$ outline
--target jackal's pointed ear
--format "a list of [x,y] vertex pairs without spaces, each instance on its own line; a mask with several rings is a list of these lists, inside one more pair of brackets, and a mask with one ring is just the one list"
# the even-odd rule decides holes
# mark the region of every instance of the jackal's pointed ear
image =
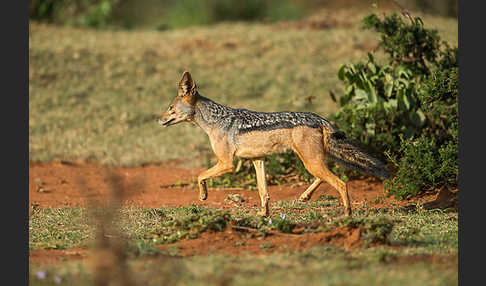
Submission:
[[178,87],[178,93],[180,96],[193,95],[195,94],[197,90],[197,86],[192,78],[192,77],[189,72],[185,71],[183,74]]

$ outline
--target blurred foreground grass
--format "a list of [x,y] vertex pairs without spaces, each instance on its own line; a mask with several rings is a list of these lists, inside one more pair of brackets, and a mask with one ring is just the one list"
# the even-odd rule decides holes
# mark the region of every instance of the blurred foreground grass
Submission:
[[[229,23],[170,31],[103,31],[54,26],[30,22],[29,39],[29,160],[50,161],[54,159],[75,160],[90,160],[112,165],[135,165],[148,162],[171,160],[182,160],[187,167],[206,164],[208,159],[214,160],[207,136],[198,128],[185,123],[168,128],[162,128],[154,122],[175,95],[178,81],[182,72],[187,69],[192,73],[202,94],[222,104],[262,111],[313,111],[325,117],[338,108],[329,97],[329,90],[341,91],[336,73],[340,65],[362,58],[377,45],[376,34],[361,30],[361,19],[375,10],[368,10],[320,12],[302,21],[271,24]],[[437,28],[444,40],[457,44],[457,20],[421,15],[426,26]]]
[[[227,212],[218,209],[192,206],[172,208],[148,209],[125,207],[120,210],[120,229],[129,246],[124,250],[128,258],[127,274],[139,285],[294,285],[298,283],[311,285],[457,285],[458,273],[458,216],[457,212],[447,213],[437,210],[427,210],[418,207],[410,210],[394,208],[380,210],[364,209],[356,211],[353,219],[336,216],[341,207],[333,201],[323,200],[332,206],[323,212],[311,203],[305,203],[307,212],[301,212],[289,202],[285,204],[274,203],[273,225],[284,215],[287,222],[301,224],[317,223],[322,226],[333,226],[362,221],[375,222],[388,222],[392,227],[388,237],[390,244],[348,250],[328,244],[321,245],[300,251],[287,251],[259,255],[245,254],[234,256],[211,254],[182,257],[177,244],[165,250],[158,249],[157,244],[169,242],[153,239],[153,234],[162,232],[176,241],[182,238],[184,233],[197,234],[215,226],[222,216],[230,216],[233,222],[252,224],[262,231],[269,228],[268,220],[252,214],[248,208],[234,208]],[[76,247],[89,248],[94,245],[95,225],[87,219],[88,210],[83,208],[55,208],[32,210],[29,225],[29,243],[31,249],[59,249]],[[30,285],[56,285],[55,280],[62,280],[64,285],[92,285],[94,273],[89,263],[68,261],[54,265],[30,263]],[[46,273],[46,278],[40,280],[36,274],[40,272]],[[261,248],[272,247],[262,241]]]

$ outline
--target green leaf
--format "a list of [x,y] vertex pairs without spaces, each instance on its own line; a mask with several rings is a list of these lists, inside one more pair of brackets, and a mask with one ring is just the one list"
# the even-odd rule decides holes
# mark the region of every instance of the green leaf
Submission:
[[411,105],[410,101],[409,96],[405,93],[403,97],[403,102],[406,109],[406,110],[410,110]]
[[376,92],[374,87],[370,81],[367,81],[366,84],[367,84],[368,94],[368,100],[372,103],[378,102],[377,101],[377,97]]
[[375,135],[375,130],[376,124],[373,122],[369,122],[365,124],[365,125],[368,135],[373,136]]
[[407,79],[408,79],[410,75],[410,71],[409,71],[403,67],[401,66],[400,66],[396,68],[395,73],[396,74],[398,78],[402,78],[403,77]]
[[344,78],[346,66],[347,65],[343,65],[339,68],[338,73],[338,78],[342,81],[344,81],[345,76]]
[[367,53],[368,55],[368,59],[370,63],[374,63],[374,59],[373,55],[369,52]]
[[356,89],[355,92],[355,98],[353,99],[358,100],[364,100],[368,99],[368,95],[367,92],[361,89]]
[[355,82],[355,80],[356,76],[354,72],[349,70],[346,70],[344,73],[345,78],[351,83]]
[[372,84],[374,84],[381,79],[380,78],[378,75],[374,75],[370,77],[370,80]]
[[418,126],[420,126],[420,127],[424,125],[426,121],[426,117],[422,110],[420,108],[414,113],[414,116],[418,117],[417,118]]
[[418,17],[415,17],[415,24],[421,26],[422,28],[424,24],[423,23],[422,19]]
[[393,83],[387,83],[384,88],[385,90],[385,95],[387,98],[391,98],[393,90]]
[[415,105],[415,102],[413,94],[413,90],[412,88],[408,88],[405,94],[405,98],[407,99],[409,106],[408,105],[408,110],[413,109]]
[[376,74],[376,70],[377,70],[375,65],[371,62],[368,62],[367,64],[367,68],[369,69],[372,74]]
[[399,86],[401,82],[401,84],[405,87],[408,87],[409,86],[409,82],[405,79],[401,78],[399,78],[395,80],[395,85]]
[[399,89],[397,92],[397,96],[398,108],[401,110],[405,111],[407,110],[405,106],[404,99],[404,93],[405,95],[404,89]]
[[345,90],[345,94],[349,95],[353,93],[354,89],[354,86],[350,85],[348,86],[347,86]]
[[388,102],[391,107],[396,109],[397,107],[397,99],[390,99]]

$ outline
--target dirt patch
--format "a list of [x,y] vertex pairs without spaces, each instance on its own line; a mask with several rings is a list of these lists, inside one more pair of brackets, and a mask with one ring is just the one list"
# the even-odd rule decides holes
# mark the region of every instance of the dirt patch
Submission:
[[[223,208],[232,208],[233,204],[224,201],[228,194],[238,194],[245,200],[239,204],[249,207],[258,207],[260,202],[258,191],[235,188],[215,189],[210,187],[208,199],[204,201],[198,201],[198,191],[192,183],[203,169],[181,169],[177,163],[153,164],[135,167],[109,167],[91,163],[77,163],[57,161],[49,163],[37,163],[31,162],[29,168],[29,207],[87,206],[89,202],[105,202],[109,196],[110,186],[109,176],[114,173],[123,179],[126,187],[126,193],[123,201],[124,205],[130,205],[138,207],[154,208],[195,205]],[[367,207],[374,207],[378,208],[416,203],[429,202],[434,199],[433,195],[426,195],[421,198],[407,201],[396,201],[391,198],[384,198],[384,191],[381,181],[371,178],[365,178],[349,181],[349,193],[351,202],[354,208]],[[291,184],[269,186],[270,202],[297,199],[308,186],[304,185],[295,187]],[[328,184],[324,182],[315,192],[311,201],[318,200],[321,195],[327,194],[340,200],[338,192]]]
[[203,232],[200,237],[195,239],[186,239],[170,244],[165,244],[158,247],[163,250],[168,250],[175,247],[179,256],[186,256],[212,254],[222,254],[236,256],[243,254],[267,254],[277,252],[300,251],[316,246],[330,244],[350,250],[359,248],[363,246],[362,228],[354,228],[348,226],[337,228],[331,231],[323,233],[315,233],[293,234],[277,232],[270,232],[265,235],[258,233],[243,231],[229,227],[223,232]]
[[[158,249],[169,252],[176,250],[175,256],[189,256],[211,254],[222,254],[234,256],[245,254],[263,255],[273,253],[293,251],[302,251],[315,246],[331,244],[338,247],[342,247],[347,250],[357,249],[363,247],[363,228],[352,227],[348,226],[337,228],[325,233],[283,233],[275,231],[268,232],[264,235],[258,232],[252,232],[229,226],[222,232],[215,232],[209,231],[203,232],[197,239],[184,239],[175,243],[159,245]],[[100,256],[99,250],[94,249],[90,249],[72,248],[74,249],[54,250],[30,250],[29,261],[31,263],[47,265],[55,265],[70,261],[90,261],[91,258]]]
[[32,263],[48,265],[53,265],[65,263],[67,261],[80,261],[85,260],[88,256],[89,251],[87,249],[75,248],[70,249],[56,250],[33,250],[29,251],[29,262]]

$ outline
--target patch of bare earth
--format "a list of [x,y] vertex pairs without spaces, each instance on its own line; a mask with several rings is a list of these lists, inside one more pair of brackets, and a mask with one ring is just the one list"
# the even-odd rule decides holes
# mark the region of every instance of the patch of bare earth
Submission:
[[43,264],[54,265],[61,264],[67,261],[80,261],[86,259],[88,256],[89,252],[87,249],[75,248],[70,249],[61,249],[63,250],[53,249],[33,250],[29,251],[29,263]]
[[[91,163],[77,163],[57,161],[49,163],[37,163],[31,162],[29,166],[29,207],[87,206],[91,202],[106,202],[110,193],[110,174],[117,173],[125,183],[126,193],[123,200],[124,205],[137,207],[154,208],[195,205],[222,208],[232,208],[232,205],[224,201],[228,194],[238,194],[244,198],[241,206],[258,207],[260,203],[258,191],[238,188],[232,188],[210,189],[208,199],[204,201],[198,201],[198,191],[193,183],[197,176],[203,169],[187,169],[181,168],[175,163],[153,164],[135,167],[109,167]],[[434,200],[434,195],[425,195],[418,199],[399,201],[384,196],[384,191],[381,181],[371,178],[353,180],[349,181],[349,194],[351,202],[354,208],[366,207],[375,208],[402,206],[418,203],[426,203]],[[291,184],[269,186],[270,203],[285,200],[296,200],[308,185],[295,186]],[[327,194],[341,200],[338,192],[328,184],[324,182],[315,192],[310,201],[317,201],[321,195]]]
[[177,255],[186,256],[212,254],[222,254],[236,256],[244,254],[267,254],[277,252],[300,251],[316,246],[330,244],[350,250],[359,248],[363,245],[361,228],[354,228],[346,226],[324,233],[310,233],[298,234],[292,233],[270,232],[264,236],[258,233],[249,232],[229,227],[223,232],[204,232],[198,239],[186,239],[170,244],[161,245],[159,249],[166,250],[177,246]]

